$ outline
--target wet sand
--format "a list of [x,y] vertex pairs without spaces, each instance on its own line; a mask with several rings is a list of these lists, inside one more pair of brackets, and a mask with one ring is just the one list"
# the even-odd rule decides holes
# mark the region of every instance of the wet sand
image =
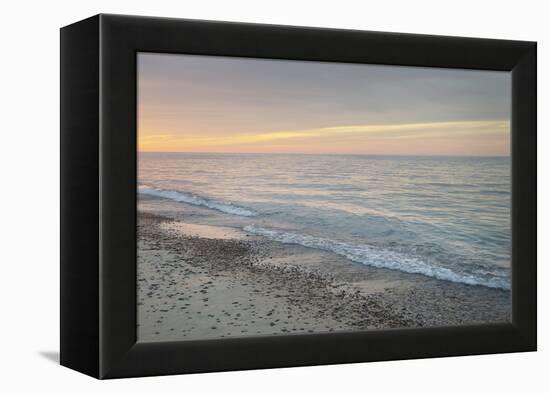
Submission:
[[510,320],[510,291],[446,282],[419,275],[369,267],[357,264],[327,252],[269,241],[261,237],[247,234],[235,228],[187,223],[167,217],[141,212],[138,217],[138,341],[163,341],[261,335],[268,335],[431,326],[465,325],[506,322]]

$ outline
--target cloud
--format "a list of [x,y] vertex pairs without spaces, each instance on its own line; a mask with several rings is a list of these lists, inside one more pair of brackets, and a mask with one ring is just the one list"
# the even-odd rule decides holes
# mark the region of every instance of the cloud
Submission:
[[510,128],[509,121],[502,120],[486,121],[431,122],[427,123],[365,125],[351,125],[300,130],[294,130],[260,133],[244,133],[227,136],[214,137],[210,136],[185,136],[174,134],[152,135],[140,135],[139,142],[140,148],[155,148],[168,147],[172,150],[180,148],[184,150],[200,148],[206,149],[210,147],[240,145],[252,145],[297,139],[302,140],[305,145],[317,142],[322,139],[329,138],[353,138],[356,142],[359,137],[367,141],[371,138],[382,139],[415,139],[446,138],[474,136],[479,137],[481,133],[490,134],[501,134],[505,138]]

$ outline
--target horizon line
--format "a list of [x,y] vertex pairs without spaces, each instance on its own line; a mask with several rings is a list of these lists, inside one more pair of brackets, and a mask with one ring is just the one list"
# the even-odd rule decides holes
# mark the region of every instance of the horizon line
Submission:
[[385,153],[347,153],[337,152],[315,153],[289,152],[227,152],[205,151],[143,151],[137,150],[137,153],[168,154],[223,154],[230,155],[228,154],[237,155],[333,155],[366,156],[386,156],[409,157],[484,157],[507,158],[511,157],[511,154],[506,155],[496,154],[487,154],[483,155],[477,154],[407,154]]

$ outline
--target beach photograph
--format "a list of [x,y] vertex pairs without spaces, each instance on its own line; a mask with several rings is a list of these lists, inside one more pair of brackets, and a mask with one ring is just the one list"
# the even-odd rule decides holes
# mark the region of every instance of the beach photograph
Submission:
[[137,53],[137,340],[143,342],[193,340],[506,323],[511,321],[511,159],[510,150],[511,72],[154,53]]

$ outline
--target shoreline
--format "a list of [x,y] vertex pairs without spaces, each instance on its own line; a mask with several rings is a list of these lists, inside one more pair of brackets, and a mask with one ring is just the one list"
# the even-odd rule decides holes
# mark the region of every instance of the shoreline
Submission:
[[510,320],[510,291],[446,282],[418,275],[362,266],[326,252],[299,246],[278,243],[258,236],[246,234],[234,228],[193,223],[139,211],[138,217],[138,341],[161,341],[283,334],[419,327],[451,326],[506,322]]

